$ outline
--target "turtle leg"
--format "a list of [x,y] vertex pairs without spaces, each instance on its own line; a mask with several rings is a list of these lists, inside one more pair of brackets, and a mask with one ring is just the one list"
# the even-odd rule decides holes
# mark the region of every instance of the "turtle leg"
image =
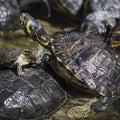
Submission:
[[18,76],[23,76],[24,74],[22,67],[27,65],[31,62],[30,61],[27,57],[26,55],[22,54],[21,54],[14,63],[15,66],[16,64],[17,68],[17,72]]
[[20,66],[18,63],[17,68],[17,72],[18,76],[23,76],[24,74],[21,64]]

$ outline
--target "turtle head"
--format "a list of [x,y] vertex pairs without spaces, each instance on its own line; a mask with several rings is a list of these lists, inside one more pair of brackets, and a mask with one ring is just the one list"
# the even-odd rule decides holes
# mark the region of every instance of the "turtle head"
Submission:
[[27,13],[22,13],[20,17],[20,22],[22,27],[26,34],[27,34],[36,42],[41,45],[46,47],[47,46],[48,46],[51,40],[50,41],[50,36],[47,34],[42,25],[31,16]]

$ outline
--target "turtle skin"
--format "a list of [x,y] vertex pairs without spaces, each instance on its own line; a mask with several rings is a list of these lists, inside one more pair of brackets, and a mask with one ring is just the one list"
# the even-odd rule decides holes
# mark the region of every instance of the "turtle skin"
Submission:
[[0,31],[5,31],[13,29],[17,29],[18,27],[19,18],[20,12],[20,1],[18,0],[11,0],[13,1],[9,0],[1,0],[0,3]]
[[68,82],[68,81],[77,87],[83,90],[94,94],[98,97],[103,98],[111,98],[118,97],[119,95],[120,75],[119,77],[120,67],[120,56],[116,52],[112,50],[103,42],[102,41],[100,36],[89,35],[89,36],[83,33],[78,32],[74,31],[74,32],[60,34],[56,36],[52,36],[48,35],[40,23],[39,23],[32,17],[28,14],[27,13],[23,13],[20,18],[21,24],[25,32],[36,42],[41,45],[45,48],[51,51],[51,55],[48,61],[47,61],[51,66],[52,68],[57,74]]
[[29,120],[34,120],[32,119],[38,120],[49,117],[50,115],[56,111],[63,105],[70,100],[70,95],[65,92],[59,85],[46,71],[41,68],[37,69],[33,68],[28,68],[30,69],[24,69],[25,75],[22,77],[18,77],[13,71],[9,70],[4,70],[0,71],[0,84],[1,82],[0,91],[0,119],[5,119],[18,120],[22,119]]

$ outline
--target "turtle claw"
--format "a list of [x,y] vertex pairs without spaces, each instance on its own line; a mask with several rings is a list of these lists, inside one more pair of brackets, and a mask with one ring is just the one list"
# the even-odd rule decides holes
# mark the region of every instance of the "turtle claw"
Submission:
[[17,72],[17,73],[19,77],[24,76],[24,72]]

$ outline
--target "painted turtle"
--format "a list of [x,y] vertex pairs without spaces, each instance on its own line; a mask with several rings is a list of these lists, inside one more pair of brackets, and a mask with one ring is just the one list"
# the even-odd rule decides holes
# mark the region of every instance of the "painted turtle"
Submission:
[[[0,67],[2,68],[6,68],[10,67],[8,68],[13,68],[17,67],[17,74],[20,76],[24,75],[24,72],[22,71],[22,67],[27,65],[30,64],[38,63],[38,61],[35,61],[35,59],[33,55],[32,56],[32,52],[34,52],[34,49],[33,51],[28,49],[16,48],[7,48],[9,49],[5,48],[7,49],[1,49],[0,52]],[[42,55],[43,51],[40,52],[39,50],[40,53],[38,53],[42,56],[40,57],[44,57]],[[40,61],[39,62],[40,64]]]
[[70,95],[63,90],[59,85],[45,70],[41,68],[37,69],[33,68],[26,68],[28,69],[24,69],[25,75],[21,77],[18,77],[13,71],[9,70],[4,70],[0,71],[0,99],[0,119],[18,120],[19,119],[33,120],[34,119],[39,120],[45,118],[49,116],[56,111],[63,105],[71,99]]
[[[21,24],[24,30],[28,35],[32,37],[32,39],[40,45],[47,49],[51,52],[48,62],[56,73],[60,76],[65,79],[79,88],[92,93],[101,98],[109,98],[118,97],[119,95],[120,75],[119,77],[120,67],[120,63],[119,54],[118,54],[114,51],[108,48],[104,42],[102,42],[100,36],[88,35],[78,32],[72,32],[64,34],[64,33],[59,34],[56,36],[52,36],[48,35],[40,23],[39,23],[32,17],[28,14],[27,13],[23,13],[20,18]],[[104,110],[107,108],[100,105],[98,110]]]

